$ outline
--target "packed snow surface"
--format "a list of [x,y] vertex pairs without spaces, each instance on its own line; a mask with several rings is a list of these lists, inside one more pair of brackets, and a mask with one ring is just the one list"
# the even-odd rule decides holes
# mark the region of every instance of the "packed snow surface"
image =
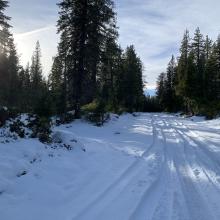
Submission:
[[25,139],[7,143],[0,143],[0,220],[172,220],[220,220],[220,120],[206,121],[201,118],[186,119],[172,115],[160,114],[140,114],[135,116],[127,114],[118,118],[113,116],[110,122],[101,127],[96,127],[82,121],[76,121],[68,125],[64,125],[54,128],[54,131],[69,143],[74,142],[76,146],[70,151],[61,148],[53,149],[40,143],[36,140]]

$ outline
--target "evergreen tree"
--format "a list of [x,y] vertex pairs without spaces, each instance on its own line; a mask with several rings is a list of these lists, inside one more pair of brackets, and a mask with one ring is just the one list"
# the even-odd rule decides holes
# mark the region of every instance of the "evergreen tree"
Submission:
[[102,55],[102,61],[101,65],[100,72],[98,75],[98,79],[100,91],[98,92],[102,95],[99,95],[104,101],[106,105],[108,105],[110,109],[108,110],[112,110],[117,111],[118,106],[120,105],[118,95],[119,91],[120,75],[122,68],[122,61],[121,57],[122,55],[122,51],[116,42],[116,38],[109,37],[106,41]]
[[8,28],[11,26],[8,24],[8,22],[10,19],[9,17],[4,14],[4,12],[8,6],[8,1],[4,0],[0,0],[0,25]]
[[[201,55],[204,51],[202,36],[199,29],[197,29],[192,43],[192,45],[190,41],[189,32],[187,31],[185,32],[181,46],[180,51],[180,56],[177,69],[177,77],[176,94],[184,101],[185,111],[188,112],[192,113],[193,109],[193,106],[198,92],[202,93],[200,85],[201,85],[201,81],[199,85],[195,81],[198,80],[200,70],[203,68],[202,63],[202,59],[205,57]],[[201,80],[200,78],[199,81]]]
[[19,100],[18,107],[21,111],[26,113],[31,111],[31,92],[30,87],[31,89],[30,74],[30,69],[29,62],[24,70],[24,68],[21,68],[18,76],[19,80],[18,92],[19,90],[18,97],[19,95],[18,100]]
[[9,29],[11,27],[8,23],[10,19],[9,17],[4,14],[5,9],[8,7],[8,1],[0,1],[0,104],[15,108],[18,103],[18,90],[17,92],[18,84],[18,77],[19,65],[18,58],[15,46],[13,37]]
[[204,103],[203,112],[204,113],[210,118],[211,118],[218,115],[220,111],[220,37],[218,37],[217,41],[214,43],[208,60],[207,60],[205,72],[206,80],[206,94],[205,99],[206,97],[206,102]]
[[[8,2],[6,1],[0,0],[0,105],[8,105],[7,100],[9,84],[8,73],[7,75],[8,69],[7,71],[8,64],[8,60],[7,45],[8,47],[7,42],[8,42],[11,35],[10,36],[9,30],[8,30],[10,26],[9,27],[8,21],[11,19],[5,15],[4,12],[5,10],[8,6]],[[7,32],[7,36],[6,34]]]
[[[86,66],[87,66],[89,78],[86,83],[86,87],[90,94],[86,94],[86,102],[91,102],[96,95],[97,87],[97,77],[99,73],[99,66],[102,59],[102,56],[105,50],[108,43],[112,42],[112,47],[116,47],[113,45],[116,40],[118,36],[116,25],[115,13],[113,10],[114,5],[112,0],[103,0],[99,1],[95,0],[93,4],[89,5],[88,16],[88,20],[90,21],[90,25],[88,25],[88,39],[86,52],[90,57],[87,58]],[[88,89],[88,85],[91,87]]]
[[137,111],[141,110],[143,102],[143,75],[143,67],[142,63],[140,59],[137,55],[135,51],[133,44],[132,46],[127,47],[127,48],[123,57],[124,61],[123,62],[123,80],[122,85],[123,89],[122,100],[124,101],[124,105],[129,111],[130,112]]
[[40,45],[39,41],[37,41],[34,53],[33,52],[31,67],[31,83],[32,81],[33,90],[37,90],[41,85],[43,80],[42,73],[41,55],[41,53]]
[[65,85],[64,76],[62,73],[63,71],[62,62],[59,56],[56,56],[53,61],[53,63],[50,76],[49,77],[49,85],[51,94],[53,101],[53,112],[56,114],[61,114],[66,112],[66,94]]
[[163,71],[158,77],[157,81],[157,85],[156,94],[158,101],[164,111],[166,107],[165,97],[165,95],[166,89],[165,91],[166,86],[165,88],[166,79],[166,75]]
[[188,62],[188,58],[190,50],[190,41],[189,32],[187,29],[184,34],[180,49],[180,55],[178,63],[177,74],[177,80],[176,91],[177,95],[184,97],[185,97],[185,88],[186,84],[185,81],[187,77]]
[[5,56],[8,51],[8,43],[11,36],[9,29],[11,27],[8,22],[10,21],[10,17],[6,16],[4,12],[8,6],[8,1],[2,0],[0,0],[0,32],[0,51],[1,55],[4,54],[5,54]]
[[[205,77],[205,60],[206,56],[205,51],[205,42],[202,34],[201,33],[199,28],[197,28],[195,32],[194,37],[192,43],[192,51],[194,55],[196,67],[195,75],[197,83],[196,84],[194,90],[194,98],[198,104],[198,105],[203,101],[200,97],[204,96],[205,90],[204,92],[205,85],[205,81],[204,83]],[[202,94],[202,96],[200,95]]]
[[[170,73],[173,68],[170,68],[172,61],[168,66],[167,74],[161,74],[158,79],[157,97],[164,110],[169,109],[170,103],[175,103],[175,106],[182,101],[183,105],[179,105],[185,112],[193,114],[204,114],[210,117],[217,115],[220,110],[220,36],[214,44],[212,41],[207,35],[205,40],[198,27],[197,28],[192,40],[190,39],[188,30],[185,33],[181,45],[180,54],[175,72],[177,73],[173,80]],[[174,92],[175,102],[171,101],[171,96],[172,92]],[[174,81],[174,91],[170,92],[172,87],[170,82]]]
[[[40,44],[39,41],[37,41],[34,53],[33,53],[31,66],[30,69],[30,73],[31,89],[30,87],[31,93],[31,103],[32,109],[35,113],[39,113],[39,111],[42,116],[43,114],[42,108],[43,109],[45,109],[45,114],[47,114],[46,111],[47,104],[49,109],[49,104],[48,97],[49,96],[48,91],[48,87],[46,82],[44,78],[43,77],[42,73],[41,54]],[[48,103],[45,102],[47,102],[48,100]]]
[[219,36],[216,42],[217,43],[214,43],[211,54],[207,62],[206,69],[207,90],[207,99],[210,100],[220,100],[220,38]]
[[173,55],[168,65],[166,76],[166,79],[164,83],[165,88],[165,92],[164,96],[165,100],[164,100],[166,104],[166,110],[168,111],[172,111],[176,108],[176,104],[175,89],[176,69],[176,65],[174,56]]
[[15,47],[13,38],[10,38],[9,45],[8,44],[9,48],[8,65],[9,86],[8,103],[8,107],[12,107],[16,108],[17,105],[18,107],[19,101],[18,96],[19,92],[18,89],[19,79],[19,75],[18,77],[20,67],[16,49]]
[[177,80],[177,65],[174,57],[173,55],[168,65],[166,73],[161,73],[158,78],[157,83],[157,97],[159,102],[165,111],[171,112],[179,110],[181,105],[179,96],[177,97],[175,89],[176,88]]
[[205,50],[205,55],[206,61],[209,59],[211,54],[213,45],[213,41],[210,39],[208,35],[207,34],[205,41],[205,46],[204,44]]
[[198,89],[197,80],[197,73],[196,75],[197,67],[195,61],[195,56],[193,52],[190,52],[188,57],[187,74],[185,80],[185,95],[183,98],[183,99],[185,102],[186,112],[193,114],[195,109],[194,110],[195,104],[197,108],[197,103],[194,101],[199,99],[197,99],[197,91],[198,93],[197,87]]
[[[91,101],[95,96],[98,68],[100,61],[100,55],[103,44],[109,30],[109,25],[113,22],[115,13],[113,11],[113,2],[109,0],[92,1],[84,0],[64,0],[57,5],[60,7],[60,18],[58,22],[58,31],[61,35],[60,47],[60,51],[65,52],[62,54],[66,61],[65,65],[67,80],[69,86],[67,91],[73,94],[67,95],[71,97],[71,104],[75,111],[75,116],[76,118],[80,117],[80,106]],[[65,51],[62,47],[66,47],[67,44],[68,46]]]

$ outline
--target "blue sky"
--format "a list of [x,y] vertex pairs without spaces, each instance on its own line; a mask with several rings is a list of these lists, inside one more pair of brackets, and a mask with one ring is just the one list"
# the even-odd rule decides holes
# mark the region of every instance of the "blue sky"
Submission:
[[[160,72],[165,70],[168,62],[172,54],[177,55],[180,42],[185,28],[189,29],[192,34],[198,25],[204,35],[208,34],[215,39],[220,32],[220,23],[219,25],[220,16],[219,12],[220,4],[220,0],[128,0],[116,0],[116,10],[118,14],[118,23],[120,36],[119,41],[123,48],[130,44],[134,44],[145,66],[145,74],[150,88],[155,86],[155,82],[157,77]],[[13,31],[20,58],[22,64],[26,64],[30,60],[34,47],[36,41],[39,40],[42,48],[42,59],[45,75],[49,72],[52,58],[56,53],[58,38],[56,34],[56,22],[58,18],[58,9],[56,5],[57,0],[10,0],[10,8],[6,11],[12,18],[11,24],[13,25]]]

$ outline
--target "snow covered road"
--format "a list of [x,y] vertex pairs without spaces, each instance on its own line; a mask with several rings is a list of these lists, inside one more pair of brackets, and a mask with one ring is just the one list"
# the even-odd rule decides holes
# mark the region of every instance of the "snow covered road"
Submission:
[[[0,219],[7,220],[148,220],[220,220],[220,120],[204,121],[185,119],[171,115],[161,114],[146,114],[136,116],[124,115],[118,119],[114,118],[102,128],[95,127],[84,122],[77,121],[68,126],[61,126],[54,129],[64,132],[70,136],[76,138],[86,149],[86,153],[76,148],[72,151],[46,149],[38,143],[32,142],[27,140],[12,144],[0,144]],[[24,168],[28,173],[19,178],[16,172],[21,172]],[[37,157],[36,163],[27,163]],[[16,159],[16,165],[13,164]]]

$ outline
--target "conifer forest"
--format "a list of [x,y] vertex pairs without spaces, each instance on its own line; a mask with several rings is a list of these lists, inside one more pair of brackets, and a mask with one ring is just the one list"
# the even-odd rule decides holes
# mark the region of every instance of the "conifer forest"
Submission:
[[219,18],[220,0],[202,0],[173,0],[0,0],[0,220],[220,220],[220,41]]

